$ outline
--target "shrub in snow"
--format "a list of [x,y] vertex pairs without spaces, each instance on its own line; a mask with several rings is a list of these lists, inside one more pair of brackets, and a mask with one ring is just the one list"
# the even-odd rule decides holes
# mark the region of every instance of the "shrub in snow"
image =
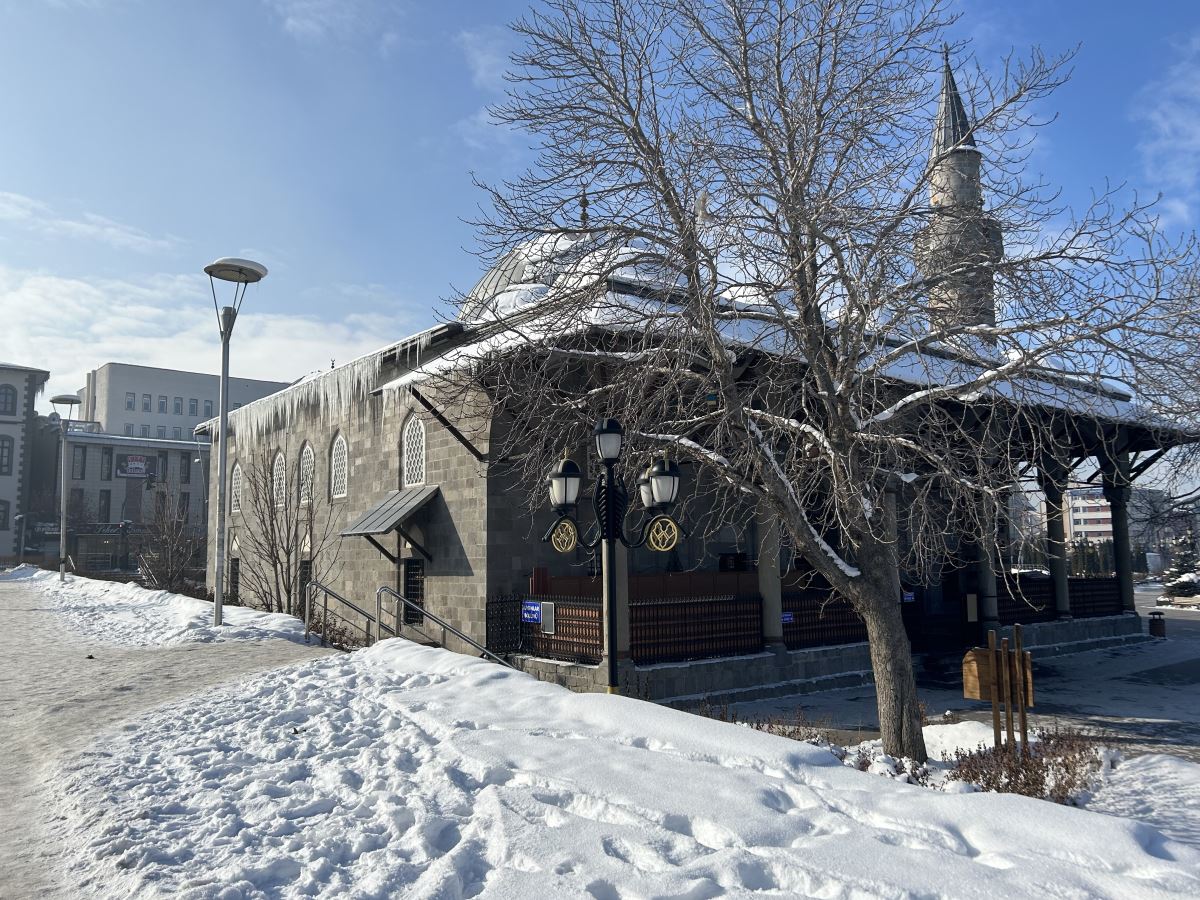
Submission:
[[954,767],[947,775],[947,780],[965,782],[983,791],[1019,794],[1060,803],[1074,803],[1085,797],[1109,754],[1090,737],[1074,728],[1040,729],[1035,732],[1036,740],[1031,741],[1026,754],[1019,754],[1008,748],[987,747],[981,744],[974,750],[956,750],[952,760]]

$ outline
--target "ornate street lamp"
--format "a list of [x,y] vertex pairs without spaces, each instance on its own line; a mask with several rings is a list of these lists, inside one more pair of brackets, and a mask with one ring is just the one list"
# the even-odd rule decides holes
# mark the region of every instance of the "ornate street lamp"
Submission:
[[[224,588],[227,441],[229,393],[229,351],[231,334],[248,286],[262,280],[267,274],[266,267],[251,260],[229,257],[219,259],[203,268],[209,277],[222,345],[222,362],[219,393],[219,425],[217,434],[218,452],[218,495],[216,553],[214,579],[214,626],[221,626]],[[220,280],[233,284],[233,303],[218,310],[215,281]]]
[[51,398],[51,403],[57,415],[59,405],[65,406],[67,414],[65,418],[59,413],[60,433],[59,437],[60,457],[60,522],[59,526],[60,540],[59,566],[60,582],[65,582],[65,574],[67,559],[67,467],[66,454],[68,447],[66,436],[69,425],[71,409],[81,401],[75,394],[60,394]]
[[592,503],[599,529],[597,537],[591,541],[581,540],[575,512],[582,476],[578,465],[567,457],[562,460],[548,478],[551,503],[558,518],[543,538],[561,553],[572,552],[579,544],[590,550],[600,545],[601,549],[604,619],[607,635],[608,693],[618,693],[616,598],[616,547],[618,542],[631,549],[646,546],[657,552],[670,552],[678,543],[681,528],[668,513],[678,495],[680,471],[676,464],[664,458],[655,462],[637,481],[638,492],[647,516],[636,538],[626,537],[624,522],[628,507],[628,493],[614,472],[622,450],[624,430],[616,419],[603,419],[593,429],[596,451],[605,467],[594,488]]

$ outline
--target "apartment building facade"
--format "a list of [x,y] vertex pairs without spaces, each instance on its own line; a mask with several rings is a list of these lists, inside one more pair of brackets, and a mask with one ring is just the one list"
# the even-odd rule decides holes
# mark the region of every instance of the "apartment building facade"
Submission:
[[31,481],[32,445],[36,415],[34,404],[35,398],[43,389],[49,377],[48,371],[0,361],[0,559],[5,560],[18,554],[21,531],[19,516],[27,516],[32,487]]
[[[101,432],[143,439],[184,441],[191,440],[196,425],[217,415],[219,399],[219,377],[214,375],[111,362],[87,373],[86,385],[78,391],[81,404],[78,413],[81,420],[98,423]],[[288,383],[230,377],[230,408],[234,409],[283,389]]]

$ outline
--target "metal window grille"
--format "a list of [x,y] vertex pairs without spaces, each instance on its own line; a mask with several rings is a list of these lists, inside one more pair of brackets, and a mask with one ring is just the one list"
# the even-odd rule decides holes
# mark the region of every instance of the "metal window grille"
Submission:
[[425,458],[426,454],[425,429],[424,423],[417,416],[412,416],[405,426],[403,436],[403,485],[407,486],[423,484],[425,480]]
[[231,511],[236,513],[241,511],[242,473],[240,465],[235,463],[232,472],[230,482],[230,490],[231,500],[230,505]]
[[282,452],[275,457],[272,473],[272,480],[273,498],[277,508],[281,508],[285,505],[286,499],[286,469],[285,462]]
[[237,600],[239,596],[240,580],[240,559],[237,557],[231,557],[229,563],[229,580],[227,592],[227,596],[233,600]]
[[[405,559],[403,565],[403,594],[406,599],[423,606],[425,595],[425,582],[424,561],[420,559]],[[418,625],[423,623],[423,615],[410,606],[405,606],[404,623],[411,625]]]
[[0,436],[0,475],[11,475],[12,471],[14,450],[14,438],[7,436]]
[[17,415],[17,391],[11,384],[0,385],[0,415],[13,416]]
[[344,437],[339,434],[335,440],[332,449],[330,467],[330,488],[332,497],[341,498],[347,496],[347,446]]
[[299,477],[300,475],[300,497],[302,504],[311,502],[313,495],[313,486],[315,470],[315,455],[311,445],[306,445],[302,451],[301,455]]

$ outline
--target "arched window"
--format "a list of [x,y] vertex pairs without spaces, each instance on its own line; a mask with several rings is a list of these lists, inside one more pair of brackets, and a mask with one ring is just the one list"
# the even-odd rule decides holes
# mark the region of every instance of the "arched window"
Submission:
[[14,439],[10,436],[4,435],[0,435],[0,476],[12,475],[14,448]]
[[287,486],[286,481],[286,466],[284,457],[282,453],[277,453],[272,468],[272,493],[276,508],[285,507]]
[[403,487],[424,484],[425,480],[426,437],[424,423],[414,414],[406,424],[403,430],[403,468],[402,473]]
[[311,445],[305,444],[300,457],[299,474],[301,503],[310,503],[313,496],[313,487],[315,471],[315,455]]
[[230,479],[230,506],[231,512],[237,513],[241,513],[242,489],[242,470],[240,464],[235,462]]
[[17,392],[15,387],[10,384],[0,385],[0,415],[7,416],[17,416]]
[[348,458],[347,445],[344,437],[340,433],[335,439],[332,446],[330,460],[330,493],[333,498],[344,498],[347,494],[347,480]]

